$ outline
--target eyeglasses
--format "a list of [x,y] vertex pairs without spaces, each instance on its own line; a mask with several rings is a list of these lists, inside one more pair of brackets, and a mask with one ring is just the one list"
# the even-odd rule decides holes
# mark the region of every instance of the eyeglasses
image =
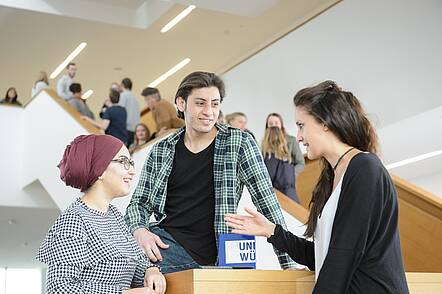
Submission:
[[134,167],[135,167],[135,164],[133,160],[125,156],[121,156],[120,158],[111,160],[111,162],[117,162],[123,165],[126,170],[129,170],[131,166]]

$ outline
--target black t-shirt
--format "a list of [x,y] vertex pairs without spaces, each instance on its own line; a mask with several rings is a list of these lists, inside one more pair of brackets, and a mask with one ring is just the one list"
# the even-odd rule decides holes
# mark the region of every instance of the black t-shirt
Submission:
[[128,141],[128,136],[126,128],[127,113],[124,107],[117,105],[112,106],[107,108],[103,114],[102,118],[111,121],[108,127],[105,131],[106,134],[111,135],[121,140],[126,145]]
[[176,146],[172,170],[168,180],[167,196],[165,206],[165,212],[167,216],[160,226],[170,233],[174,238],[191,256],[199,265],[210,265],[216,263],[217,252],[214,228],[214,216],[215,200],[213,170],[213,164],[215,140],[205,149],[195,154],[188,150],[184,143],[184,132]]

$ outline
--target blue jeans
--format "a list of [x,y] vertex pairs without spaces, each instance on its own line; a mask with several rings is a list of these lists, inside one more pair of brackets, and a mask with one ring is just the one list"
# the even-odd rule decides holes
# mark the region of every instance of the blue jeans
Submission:
[[196,263],[193,259],[179,243],[167,232],[163,229],[157,226],[155,226],[150,228],[150,231],[158,236],[164,243],[169,245],[169,248],[165,249],[159,248],[161,254],[164,260],[154,263],[161,267],[161,272],[164,274],[186,270],[196,268],[200,268],[200,265]]

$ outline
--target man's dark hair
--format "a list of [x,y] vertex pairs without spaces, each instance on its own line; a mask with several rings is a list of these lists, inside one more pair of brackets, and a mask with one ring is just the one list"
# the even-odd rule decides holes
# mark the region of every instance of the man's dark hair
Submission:
[[125,89],[133,90],[132,89],[132,83],[131,79],[127,78],[124,78],[121,83],[122,83]]
[[161,96],[159,90],[156,88],[151,87],[147,87],[142,91],[141,95],[145,97],[152,95],[154,95],[156,96],[156,100],[161,100]]
[[76,63],[72,62],[69,62],[66,67],[66,69],[69,69],[70,66],[76,66]]
[[109,95],[110,101],[114,104],[120,103],[119,102],[120,98],[120,94],[117,90],[111,89]]
[[74,94],[76,93],[80,93],[82,91],[81,84],[77,83],[73,83],[69,86],[69,90]]
[[[223,99],[225,95],[225,86],[223,81],[216,74],[207,72],[198,71],[190,74],[184,78],[179,87],[175,96],[175,105],[179,96],[186,102],[188,97],[194,89],[206,88],[211,87],[217,87],[220,94],[220,102],[222,103]],[[177,117],[184,119],[184,113],[178,110]]]

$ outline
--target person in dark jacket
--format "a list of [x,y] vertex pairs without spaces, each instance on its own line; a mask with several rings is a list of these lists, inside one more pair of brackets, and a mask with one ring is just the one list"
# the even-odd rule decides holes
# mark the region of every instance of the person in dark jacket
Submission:
[[281,129],[277,127],[268,127],[265,132],[261,147],[263,158],[271,179],[273,187],[289,197],[299,204],[299,200],[296,194],[295,179],[295,167],[291,163],[291,157],[285,137]]
[[109,99],[108,106],[103,114],[101,123],[84,116],[82,116],[83,119],[88,121],[97,127],[105,131],[106,134],[113,136],[119,139],[127,145],[128,139],[128,134],[126,128],[126,124],[127,114],[126,109],[119,105],[120,94],[118,91],[111,89],[109,95]]
[[285,129],[283,119],[281,115],[277,113],[271,113],[267,116],[265,129],[272,127],[276,127],[280,128],[284,136],[287,143],[288,150],[291,155],[291,163],[294,167],[295,171],[295,175],[296,177],[304,170],[305,164],[304,156],[301,150],[298,142],[296,137],[289,135]]
[[248,216],[229,214],[225,216],[226,224],[233,228],[233,233],[263,236],[276,248],[289,254],[296,262],[306,265],[311,270],[315,270],[316,281],[313,293],[409,293],[403,266],[398,227],[398,203],[396,189],[387,171],[377,156],[377,137],[374,129],[356,97],[350,92],[342,90],[333,81],[325,81],[315,86],[301,90],[294,96],[296,123],[299,129],[297,139],[306,146],[308,159],[321,159],[323,167],[312,196],[310,211],[305,237],[313,238],[313,241],[298,237],[269,221],[259,213],[247,208]]

